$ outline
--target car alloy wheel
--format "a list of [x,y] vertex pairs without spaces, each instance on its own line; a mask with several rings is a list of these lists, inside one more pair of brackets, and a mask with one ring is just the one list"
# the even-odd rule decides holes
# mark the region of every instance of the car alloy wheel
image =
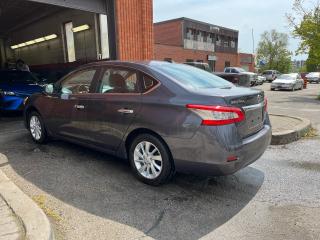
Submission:
[[41,124],[39,118],[36,116],[32,116],[30,119],[30,131],[33,138],[37,141],[39,141],[41,139],[42,131]]
[[167,182],[171,179],[175,172],[174,166],[169,148],[163,140],[159,137],[155,135],[147,133],[144,133],[137,136],[133,139],[128,147],[128,155],[131,167],[136,177],[141,181],[145,183],[153,186],[157,186],[163,184]]
[[33,113],[29,114],[29,131],[33,140],[37,143],[41,143],[39,144],[45,143],[47,139],[47,135],[46,130],[43,123],[40,115],[36,112],[31,112]]
[[155,179],[161,174],[162,168],[162,158],[161,154],[159,150],[155,145],[150,142],[146,141],[143,141],[137,145],[134,151],[134,162],[137,169],[142,176],[148,179]]

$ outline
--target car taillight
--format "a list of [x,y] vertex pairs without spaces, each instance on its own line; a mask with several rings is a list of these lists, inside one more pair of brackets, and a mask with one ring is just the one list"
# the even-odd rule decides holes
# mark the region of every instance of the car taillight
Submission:
[[264,111],[267,112],[268,110],[268,101],[266,97],[264,100]]
[[245,113],[240,108],[223,106],[214,106],[200,105],[188,104],[186,108],[190,109],[202,118],[202,125],[215,126],[217,126],[226,125],[243,121],[245,118]]

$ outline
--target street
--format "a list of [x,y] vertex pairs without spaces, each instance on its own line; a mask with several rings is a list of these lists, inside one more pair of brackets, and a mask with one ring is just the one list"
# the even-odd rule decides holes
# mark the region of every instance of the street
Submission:
[[[9,162],[0,162],[0,168],[28,195],[36,201],[42,199],[45,211],[54,226],[57,239],[222,239],[289,239],[320,239],[320,166],[319,137],[306,138],[294,143],[282,146],[270,146],[264,155],[255,163],[231,176],[210,178],[178,174],[171,183],[160,187],[151,187],[135,180],[126,161],[101,153],[61,141],[54,141],[39,147],[32,141],[19,116],[0,117],[0,152],[7,156]],[[310,84],[306,90],[293,92],[285,91],[270,91],[270,83],[257,87],[266,90],[270,113],[298,116],[310,119],[314,127],[320,130],[320,102],[315,99],[320,90],[320,85]]]

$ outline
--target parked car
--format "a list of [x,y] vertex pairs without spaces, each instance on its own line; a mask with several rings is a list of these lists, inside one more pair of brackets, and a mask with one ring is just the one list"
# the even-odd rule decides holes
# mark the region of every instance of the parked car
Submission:
[[53,85],[47,85],[46,92],[31,96],[26,102],[24,114],[25,124],[33,140],[37,143],[44,143],[49,136],[70,141],[124,158],[128,158],[134,173],[141,181],[153,185],[159,185],[169,180],[176,171],[199,174],[218,175],[231,174],[255,161],[263,154],[270,142],[271,136],[271,129],[264,92],[259,90],[238,87],[208,72],[187,65],[154,61],[148,62],[117,62],[109,61],[86,65],[71,73]]
[[210,68],[208,63],[196,62],[185,62],[184,64],[196,67],[200,69],[204,70],[208,72],[212,72],[212,70]]
[[271,86],[271,90],[276,90],[276,89],[280,90],[284,89],[285,90],[292,90],[290,91],[298,90],[302,90],[303,88],[304,82],[299,73],[292,73],[290,74],[284,74],[280,75],[277,79],[272,82]]
[[251,85],[251,80],[249,75],[240,73],[230,73],[218,72],[214,72],[215,75],[220,77],[238,86],[245,87],[250,87]]
[[263,85],[264,82],[266,82],[266,77],[264,76],[258,75],[257,82],[256,84],[259,85]]
[[250,77],[251,85],[251,86],[255,86],[257,82],[258,78],[258,75],[257,74],[252,72],[248,72],[245,70],[241,68],[237,67],[228,67],[224,69],[224,72],[227,73],[239,73],[246,74]]
[[306,76],[307,79],[309,83],[315,83],[319,84],[320,82],[320,72],[312,72],[307,75]]
[[25,99],[35,93],[41,93],[44,89],[44,85],[36,76],[29,72],[25,71],[5,70],[7,71],[0,71],[0,110],[7,111],[18,111],[23,109],[23,103]]
[[265,71],[264,71],[262,75],[265,76],[267,81],[270,82],[274,81],[276,79],[281,75],[279,71],[273,70],[267,70]]

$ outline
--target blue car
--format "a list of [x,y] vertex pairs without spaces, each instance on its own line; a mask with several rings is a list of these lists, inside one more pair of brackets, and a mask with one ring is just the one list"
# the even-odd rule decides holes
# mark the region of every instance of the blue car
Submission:
[[25,99],[35,93],[39,93],[43,91],[44,87],[39,79],[30,72],[24,71],[19,71],[8,70],[4,71],[0,71],[0,110],[5,111],[18,111],[23,110],[24,102]]

